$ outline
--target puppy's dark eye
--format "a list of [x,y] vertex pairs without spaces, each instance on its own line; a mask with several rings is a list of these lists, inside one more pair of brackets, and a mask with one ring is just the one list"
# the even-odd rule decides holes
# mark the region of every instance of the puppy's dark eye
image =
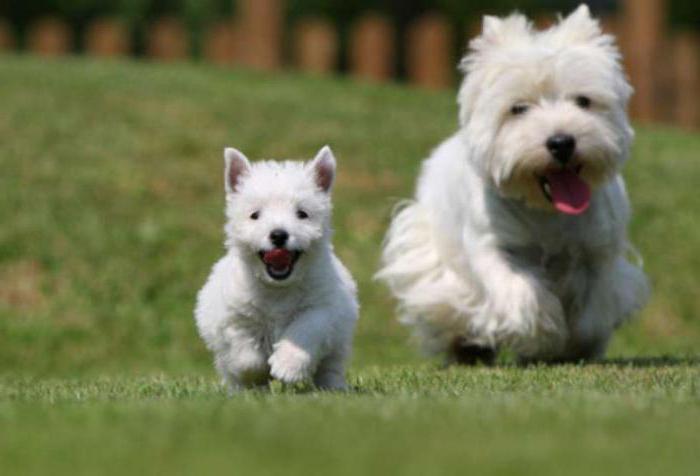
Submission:
[[527,112],[529,108],[529,106],[525,104],[516,104],[512,106],[510,111],[512,115],[521,115]]
[[252,213],[249,218],[252,220],[258,220],[259,216],[260,216],[260,212],[258,211],[256,211]]
[[303,210],[298,210],[296,214],[298,219],[308,219],[309,217],[308,213]]
[[586,96],[580,95],[575,98],[575,102],[580,108],[587,109],[591,107],[592,102],[590,98]]

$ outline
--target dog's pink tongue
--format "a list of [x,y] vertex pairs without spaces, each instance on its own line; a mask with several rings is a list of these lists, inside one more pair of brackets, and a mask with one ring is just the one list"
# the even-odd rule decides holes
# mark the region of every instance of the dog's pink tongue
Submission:
[[284,270],[288,268],[291,264],[292,259],[291,254],[289,250],[277,248],[272,250],[265,252],[263,256],[263,261],[267,264],[273,268],[277,270]]
[[561,212],[566,214],[577,215],[582,213],[589,207],[591,194],[588,186],[575,172],[568,170],[561,170],[554,172],[550,172],[546,176],[550,186],[550,194],[555,208]]

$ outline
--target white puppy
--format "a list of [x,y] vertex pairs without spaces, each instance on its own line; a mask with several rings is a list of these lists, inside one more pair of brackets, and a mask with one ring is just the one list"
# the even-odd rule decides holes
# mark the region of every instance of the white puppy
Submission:
[[445,352],[452,360],[464,363],[491,359],[499,347],[510,347],[522,360],[562,360],[602,357],[612,331],[646,302],[649,287],[642,271],[626,259],[631,250],[626,231],[630,210],[620,169],[628,158],[633,134],[625,111],[632,91],[620,66],[620,56],[611,36],[603,34],[585,4],[550,29],[536,32],[524,16],[516,14],[504,19],[485,17],[482,34],[470,43],[471,50],[461,63],[465,77],[459,93],[461,130],[438,147],[423,165],[415,200],[405,205],[393,219],[384,247],[383,268],[377,276],[388,284],[399,301],[400,319],[413,327],[427,352]]
[[195,317],[200,334],[214,355],[216,368],[232,390],[266,384],[271,377],[288,384],[311,380],[322,389],[345,389],[345,365],[350,353],[354,328],[358,313],[355,284],[350,274],[334,254],[331,242],[331,188],[335,173],[336,161],[329,147],[324,147],[310,163],[264,161],[251,165],[243,154],[232,148],[225,149],[226,224],[225,229],[227,254],[216,263],[207,282],[198,295]]

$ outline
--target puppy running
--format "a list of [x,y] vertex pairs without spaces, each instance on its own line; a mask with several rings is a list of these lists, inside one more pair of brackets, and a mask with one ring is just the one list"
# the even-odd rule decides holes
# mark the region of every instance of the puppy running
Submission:
[[331,188],[335,175],[336,161],[329,147],[324,147],[310,163],[264,161],[251,165],[243,153],[231,148],[225,149],[226,241],[227,254],[215,264],[206,284],[199,293],[195,313],[199,333],[214,354],[216,368],[232,391],[265,384],[272,378],[290,384],[312,380],[319,389],[345,389],[345,365],[350,353],[354,328],[358,313],[355,284],[350,274],[334,254],[331,242]]
[[504,19],[485,17],[482,34],[470,43],[471,51],[461,63],[465,76],[459,94],[461,130],[438,147],[424,163],[415,198],[394,217],[385,242],[382,269],[377,275],[387,283],[399,301],[401,320],[412,326],[427,352],[448,354],[449,360],[466,363],[492,359],[499,347],[509,347],[523,360],[576,360],[602,357],[612,332],[645,303],[649,289],[643,272],[627,260],[631,248],[626,231],[631,211],[620,170],[628,158],[633,135],[625,110],[632,90],[623,73],[613,37],[604,34],[584,4],[549,30],[535,31],[526,17],[516,14]]

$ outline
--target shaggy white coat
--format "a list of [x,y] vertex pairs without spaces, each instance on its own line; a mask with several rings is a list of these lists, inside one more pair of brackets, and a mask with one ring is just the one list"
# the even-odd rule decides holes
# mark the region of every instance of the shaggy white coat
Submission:
[[[393,219],[385,241],[380,279],[387,283],[398,301],[401,321],[411,326],[424,349],[431,353],[448,352],[456,342],[491,348],[509,347],[523,359],[553,360],[602,357],[613,330],[644,305],[648,294],[647,280],[639,267],[627,260],[631,250],[626,230],[631,213],[620,169],[628,158],[633,134],[625,111],[632,91],[624,76],[613,37],[603,34],[585,4],[549,30],[535,32],[526,18],[518,14],[502,19],[486,16],[482,34],[470,43],[471,50],[461,64],[466,76],[459,92],[461,130],[438,147],[423,164],[415,199],[403,205]],[[580,176],[593,190],[588,210],[577,216],[557,212],[545,195],[536,177],[554,165],[546,146],[547,138],[562,132],[576,137],[576,159],[582,166]],[[576,102],[584,95],[591,104]]]
[[[215,367],[232,390],[266,384],[271,377],[290,384],[312,380],[321,389],[345,389],[345,364],[350,354],[354,328],[358,313],[355,284],[350,274],[334,254],[331,242],[331,206],[330,191],[335,172],[335,159],[329,147],[324,147],[311,163],[266,161],[250,164],[243,154],[233,149],[225,150],[226,217],[226,255],[216,263],[205,285],[198,294],[195,317],[200,335],[214,355]],[[273,249],[269,233],[274,229],[283,229],[290,233],[286,248],[302,253],[289,277],[279,282],[269,275],[259,253]],[[307,214],[302,219],[298,214],[301,209]]]

